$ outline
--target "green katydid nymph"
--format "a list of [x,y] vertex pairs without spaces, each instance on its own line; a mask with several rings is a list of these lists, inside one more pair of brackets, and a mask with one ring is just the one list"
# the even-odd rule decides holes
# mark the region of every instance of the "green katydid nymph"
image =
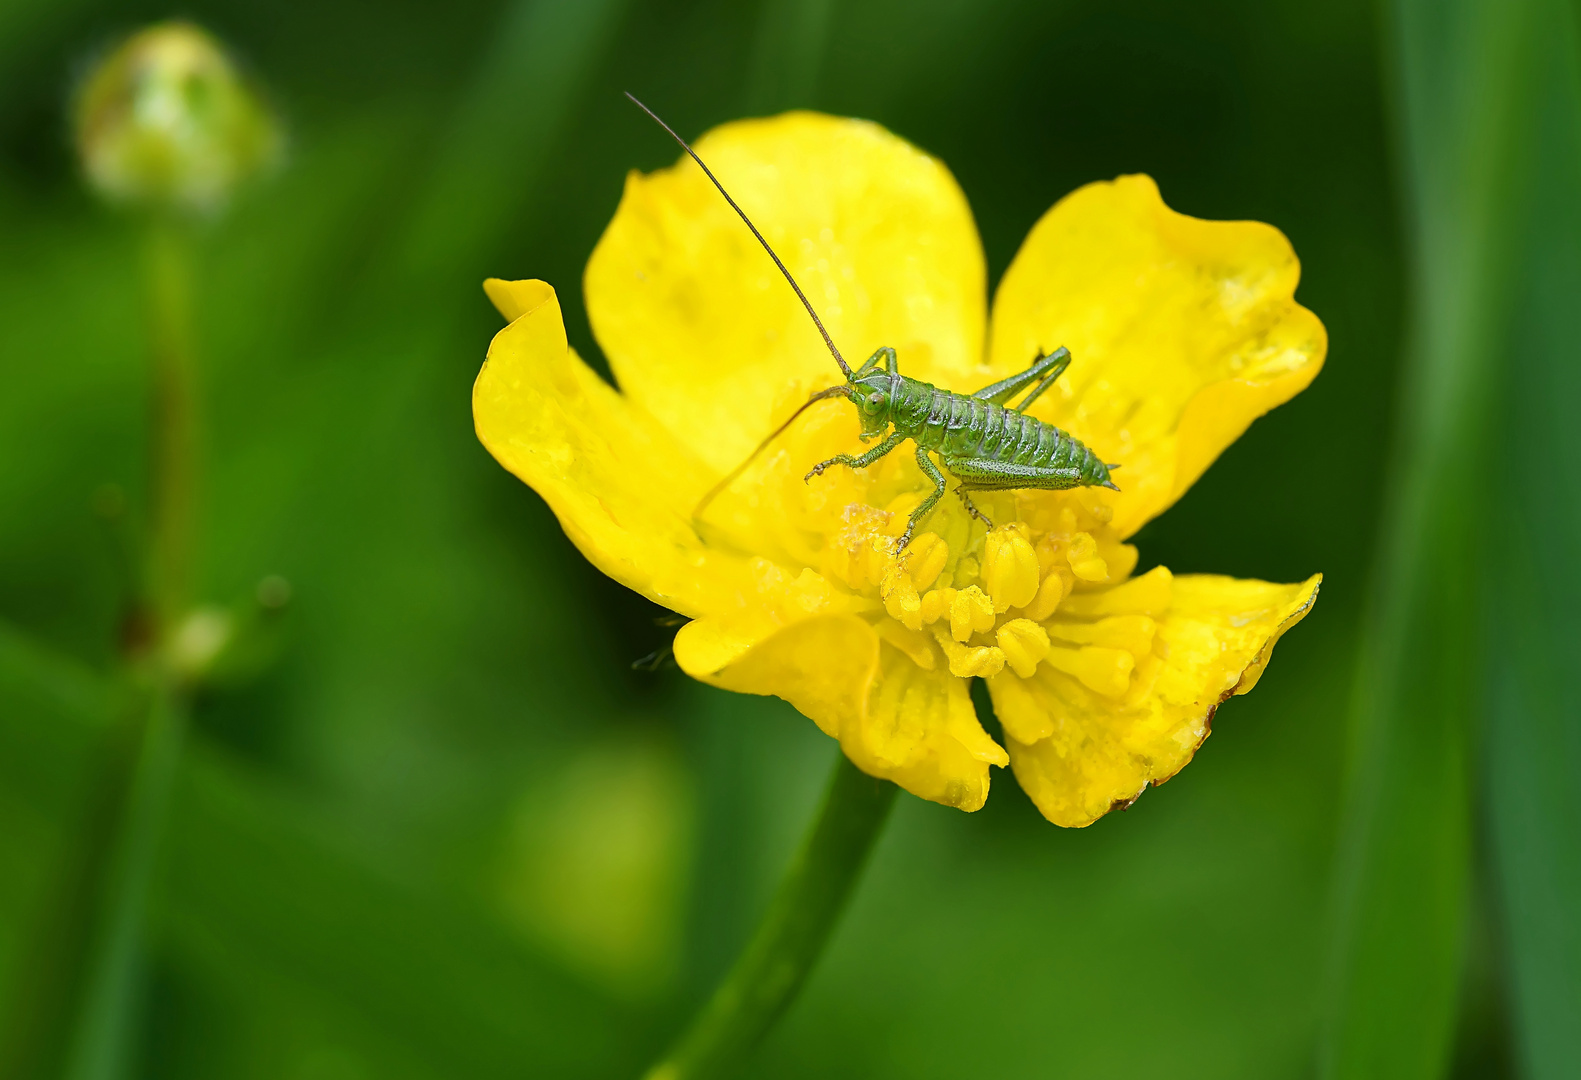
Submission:
[[[765,249],[808,312],[846,381],[815,393],[748,458],[707,493],[694,511],[694,517],[745,470],[747,464],[814,402],[845,396],[856,407],[863,441],[882,440],[861,455],[842,454],[813,466],[805,479],[809,480],[835,465],[864,469],[911,439],[919,468],[935,487],[912,512],[895,550],[904,551],[917,527],[934,508],[948,487],[945,476],[933,456],[959,481],[956,489],[968,512],[991,527],[991,523],[971,501],[969,492],[1023,489],[1057,490],[1096,485],[1118,490],[1109,475],[1118,465],[1104,463],[1083,443],[1062,429],[1026,414],[1025,410],[1057,380],[1072,360],[1064,347],[1036,359],[1027,369],[967,395],[901,375],[895,349],[882,346],[855,371],[848,365],[799,285],[758,229],[693,149],[647,106],[628,93],[627,97],[666,130],[701,169]],[[1031,386],[1015,407],[1006,403]]]

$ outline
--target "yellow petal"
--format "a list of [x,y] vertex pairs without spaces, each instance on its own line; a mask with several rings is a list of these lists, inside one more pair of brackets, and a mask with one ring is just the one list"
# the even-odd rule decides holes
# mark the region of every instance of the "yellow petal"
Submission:
[[[699,139],[695,148],[785,261],[853,368],[880,346],[894,346],[905,374],[973,389],[987,380],[981,357],[986,312],[984,260],[971,214],[957,183],[942,164],[872,123],[799,112],[723,125]],[[735,467],[771,429],[778,404],[840,380],[838,370],[797,299],[751,234],[689,158],[673,168],[629,176],[620,206],[586,267],[585,288],[591,326],[623,390],[719,473]]]
[[[1086,826],[1115,806],[1129,805],[1149,784],[1162,783],[1187,764],[1207,734],[1215,709],[1231,695],[1248,691],[1261,675],[1278,638],[1305,615],[1316,598],[1320,575],[1293,586],[1204,575],[1174,577],[1167,611],[1159,612],[1157,595],[1169,578],[1155,571],[1145,578],[1108,590],[1109,603],[1088,605],[1111,618],[1096,624],[1095,636],[1137,633],[1144,613],[1156,624],[1150,651],[1137,658],[1126,687],[1092,685],[1102,672],[1086,673],[1078,656],[1062,657],[1075,674],[1057,669],[1056,655],[1075,651],[1055,648],[1032,677],[1023,679],[1007,671],[989,681],[1018,781],[1050,822],[1069,827]],[[1086,645],[1079,652],[1130,655],[1116,648]],[[1058,620],[1051,625],[1051,637],[1069,639],[1080,634],[1058,632]],[[1127,599],[1137,605],[1128,614],[1118,610]]]
[[721,606],[749,569],[743,558],[703,548],[686,515],[709,481],[704,468],[663,430],[601,380],[567,346],[559,304],[552,288],[540,281],[496,282],[488,284],[489,295],[513,322],[495,337],[472,393],[477,436],[500,463],[540,493],[582,553],[603,572],[669,608],[694,616]]
[[534,279],[513,281],[490,277],[484,283],[485,293],[508,323],[530,313],[549,301],[558,301],[553,288],[546,282]]
[[1074,357],[1068,372],[1029,411],[1075,434],[1107,462],[1118,463],[1119,494],[1101,493],[1115,507],[1114,528],[1122,539],[1168,507],[1255,418],[1301,391],[1317,375],[1326,351],[1326,334],[1317,318],[1293,300],[1300,267],[1287,239],[1272,226],[1254,222],[1212,222],[1180,215],[1165,206],[1152,179],[1128,175],[1115,181],[1090,184],[1062,199],[1036,224],[1005,274],[994,301],[989,356],[997,377],[1026,367],[1034,357],[1064,344]]
[[987,797],[990,766],[1008,763],[1006,752],[983,731],[975,716],[964,681],[940,669],[923,670],[900,648],[880,648],[880,634],[858,617],[841,615],[810,618],[777,632],[732,656],[709,619],[690,623],[676,636],[675,655],[682,669],[696,678],[733,691],[783,697],[839,741],[848,758],[869,774],[889,779],[919,797],[968,810],[979,809]]

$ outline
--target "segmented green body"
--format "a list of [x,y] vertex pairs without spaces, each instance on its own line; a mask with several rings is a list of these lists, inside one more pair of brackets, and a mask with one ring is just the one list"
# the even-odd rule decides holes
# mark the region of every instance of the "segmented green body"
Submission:
[[989,400],[958,393],[895,373],[883,372],[886,386],[884,421],[900,435],[939,455],[945,467],[969,490],[1028,488],[1060,489],[1081,486],[1101,486],[1110,483],[1108,466],[1080,441],[1054,425]]
[[[856,405],[864,441],[884,436],[877,446],[859,455],[843,454],[815,465],[808,480],[835,465],[864,469],[909,439],[916,443],[916,464],[935,486],[911,514],[898,546],[903,550],[921,521],[931,512],[946,489],[945,477],[930,456],[936,452],[945,466],[960,482],[957,490],[970,514],[989,522],[970,500],[967,492],[1024,489],[1054,490],[1097,485],[1117,490],[1109,474],[1116,466],[1102,462],[1088,447],[1063,430],[1025,414],[1025,409],[1056,381],[1071,361],[1069,352],[1062,348],[1035,360],[1029,368],[967,396],[901,375],[895,350],[883,346],[842,384],[815,395],[812,400],[844,395]],[[1024,398],[1012,409],[1003,403],[1030,387]]]

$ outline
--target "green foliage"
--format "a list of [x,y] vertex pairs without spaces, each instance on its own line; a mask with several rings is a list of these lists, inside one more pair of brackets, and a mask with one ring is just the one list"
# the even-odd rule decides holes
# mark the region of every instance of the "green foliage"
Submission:
[[[1347,830],[1341,857],[1341,903],[1325,1075],[1398,1078],[1442,1076],[1458,1047],[1459,1069],[1486,1076],[1516,1067],[1533,1078],[1565,1075],[1581,1049],[1573,1019],[1581,1005],[1581,942],[1573,929],[1581,901],[1581,833],[1577,833],[1577,713],[1563,677],[1578,640],[1570,604],[1581,581],[1564,551],[1575,543],[1575,497],[1553,482],[1575,468],[1574,426],[1553,409],[1574,382],[1576,256],[1581,240],[1575,191],[1581,165],[1581,96],[1574,11],[1549,2],[1400,2],[1391,6],[1414,272],[1414,325],[1374,614],[1366,639]],[[1513,990],[1513,1037],[1500,998],[1506,984]]]

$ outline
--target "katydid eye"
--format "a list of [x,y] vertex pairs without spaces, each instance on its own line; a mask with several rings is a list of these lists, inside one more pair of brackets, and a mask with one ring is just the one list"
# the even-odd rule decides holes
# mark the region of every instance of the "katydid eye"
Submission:
[[882,406],[883,400],[882,394],[876,392],[869,395],[866,401],[869,410],[876,411]]

